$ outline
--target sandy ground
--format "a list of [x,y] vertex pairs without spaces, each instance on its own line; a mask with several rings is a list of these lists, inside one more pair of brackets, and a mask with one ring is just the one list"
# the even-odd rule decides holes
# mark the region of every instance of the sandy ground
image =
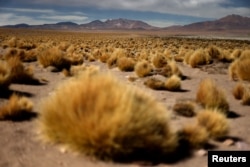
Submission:
[[[236,100],[233,96],[231,92],[236,83],[236,82],[230,80],[227,71],[228,64],[220,64],[220,63],[204,66],[201,68],[191,68],[188,66],[181,63],[178,64],[183,74],[191,78],[182,81],[182,88],[184,91],[179,92],[157,91],[146,88],[143,84],[146,78],[138,79],[133,82],[128,81],[127,76],[135,76],[134,72],[122,72],[115,68],[109,70],[105,64],[98,62],[88,62],[85,64],[90,64],[100,66],[101,71],[110,71],[118,78],[128,84],[138,86],[146,91],[167,107],[171,113],[171,123],[173,128],[177,129],[186,124],[193,121],[195,118],[187,118],[179,116],[172,112],[172,108],[176,101],[184,99],[195,99],[197,88],[200,81],[205,78],[209,77],[214,79],[218,85],[224,88],[230,105],[230,109],[231,113],[229,118],[230,126],[230,135],[224,140],[229,139],[233,141],[233,145],[228,145],[223,141],[219,142],[211,141],[214,150],[250,150],[250,106],[243,106],[240,101]],[[36,117],[32,119],[18,122],[6,121],[0,121],[0,147],[0,167],[54,167],[77,167],[84,166],[88,167],[97,166],[103,167],[114,166],[153,166],[150,164],[145,164],[142,162],[132,162],[127,164],[108,162],[96,161],[82,155],[70,152],[66,152],[57,146],[42,143],[38,138],[36,127]],[[35,67],[35,77],[49,81],[42,85],[32,85],[12,84],[10,87],[10,93],[14,92],[28,96],[34,103],[34,112],[39,113],[39,105],[40,101],[51,93],[55,89],[57,85],[67,79],[62,73],[53,73],[43,68],[37,62],[25,63],[26,66],[31,65]],[[207,166],[207,157],[206,153],[210,148],[205,151],[205,155],[199,153],[200,150],[194,151],[192,156],[180,160],[172,164],[159,164],[156,166],[168,166],[179,167],[183,166],[190,167],[196,166],[205,167]],[[7,101],[7,96],[0,95],[0,105]]]

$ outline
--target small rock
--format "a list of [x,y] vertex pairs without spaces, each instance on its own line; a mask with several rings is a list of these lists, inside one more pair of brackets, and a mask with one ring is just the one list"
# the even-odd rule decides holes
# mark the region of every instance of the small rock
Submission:
[[64,154],[67,153],[67,148],[65,147],[60,147],[60,152]]
[[136,81],[138,78],[139,77],[133,76],[126,76],[127,79],[132,82]]
[[203,149],[201,149],[197,151],[196,154],[198,156],[203,157],[201,156],[206,156],[207,155],[207,151]]
[[47,71],[52,72],[59,72],[59,69],[55,68],[57,67],[52,66],[48,66],[46,69]]
[[226,139],[223,143],[223,145],[227,146],[231,146],[234,145],[234,141],[231,139]]

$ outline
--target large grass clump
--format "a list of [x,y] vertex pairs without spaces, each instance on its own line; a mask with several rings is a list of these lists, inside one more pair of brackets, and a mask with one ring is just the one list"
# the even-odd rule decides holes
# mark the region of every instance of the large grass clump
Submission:
[[10,78],[11,70],[8,65],[5,61],[0,60],[0,86],[1,90],[3,89],[7,89],[10,83]]
[[120,57],[122,58],[118,58],[117,64],[119,69],[122,71],[132,71],[134,70],[135,62],[133,59],[134,58],[126,57]]
[[7,63],[10,69],[10,74],[9,78],[11,82],[16,83],[21,83],[34,84],[38,84],[39,82],[40,81],[36,78],[34,76],[33,68],[31,67],[25,67],[21,61],[19,57],[12,57],[14,58],[9,58],[7,61]]
[[203,106],[206,108],[215,109],[220,109],[221,111],[222,112],[227,115],[229,111],[229,104],[223,91],[222,88],[218,87],[214,81],[213,79],[208,78],[206,79],[205,79],[200,82],[196,96],[196,100]]
[[220,111],[216,109],[208,109],[201,111],[197,114],[197,118],[198,124],[206,129],[208,133],[210,138],[217,139],[224,137],[229,134],[229,124],[227,119],[225,115]]
[[56,47],[52,47],[52,48],[47,49],[41,53],[38,57],[38,60],[41,65],[45,68],[49,66],[53,66],[60,70],[67,69],[69,69],[71,65],[71,61],[66,58],[66,52],[65,52],[60,49]]
[[33,103],[28,98],[24,97],[19,97],[18,95],[14,94],[10,97],[9,101],[2,106],[0,108],[0,120],[21,120],[28,116],[32,111],[33,107]]
[[206,51],[202,49],[197,49],[199,50],[194,51],[192,55],[190,56],[188,64],[192,67],[194,68],[199,66],[202,65],[210,64],[211,62],[211,58],[210,56]]
[[109,160],[122,160],[136,156],[143,158],[147,157],[150,158],[157,157],[162,154],[167,154],[173,152],[177,146],[177,141],[176,134],[171,131],[169,124],[169,118],[165,107],[158,103],[148,95],[137,89],[120,82],[110,75],[99,73],[90,75],[86,72],[77,78],[73,78],[59,87],[56,92],[42,102],[39,120],[39,126],[42,136],[46,141],[65,145],[68,148],[100,159]]
[[144,60],[139,62],[135,65],[135,69],[134,70],[138,77],[144,77],[149,76],[152,72],[153,69],[152,66],[148,61]]
[[247,50],[243,51],[240,57],[233,62],[231,64],[229,67],[229,74],[231,79],[236,80],[245,80],[250,81],[250,50]]

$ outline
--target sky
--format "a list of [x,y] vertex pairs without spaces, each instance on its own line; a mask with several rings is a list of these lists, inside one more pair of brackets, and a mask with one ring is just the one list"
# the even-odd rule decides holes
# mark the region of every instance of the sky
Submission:
[[123,18],[143,21],[151,25],[159,27],[165,27],[175,25],[183,25],[201,21],[213,20],[218,19],[231,14],[236,14],[248,17],[250,17],[250,0],[0,0],[0,25],[11,25],[25,23],[32,25],[47,24],[70,21],[78,24],[82,24],[97,20],[104,21],[108,19],[112,19]]

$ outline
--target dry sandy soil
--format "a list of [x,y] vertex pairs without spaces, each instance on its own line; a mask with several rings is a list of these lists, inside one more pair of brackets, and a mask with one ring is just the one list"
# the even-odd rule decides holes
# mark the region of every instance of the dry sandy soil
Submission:
[[[226,91],[227,98],[230,104],[230,109],[231,113],[229,118],[230,126],[230,135],[225,138],[233,141],[233,145],[228,145],[224,140],[220,142],[210,141],[213,147],[209,147],[205,152],[205,155],[201,154],[201,150],[194,151],[193,154],[174,163],[163,164],[163,163],[158,164],[155,166],[172,166],[179,167],[183,166],[190,167],[196,166],[205,167],[207,166],[207,157],[206,153],[208,149],[219,150],[250,150],[250,106],[243,106],[240,101],[236,100],[231,93],[233,86],[235,86],[236,82],[230,80],[227,71],[228,64],[216,64],[205,66],[202,68],[192,68],[181,63],[178,64],[183,74],[191,78],[182,81],[182,92],[157,91],[147,88],[142,84],[145,79],[138,79],[133,82],[128,81],[127,76],[135,76],[134,72],[121,72],[116,68],[112,69],[108,69],[106,65],[100,62],[88,62],[85,64],[92,64],[100,66],[102,71],[110,71],[121,80],[122,80],[128,84],[138,86],[142,89],[144,89],[167,107],[172,113],[172,126],[177,129],[183,125],[194,120],[194,118],[187,118],[176,115],[171,109],[177,100],[186,99],[195,99],[195,96],[199,82],[203,79],[209,77],[214,79],[216,83],[225,89]],[[77,167],[84,166],[88,167],[97,166],[101,166],[105,167],[110,166],[154,166],[151,164],[145,164],[142,162],[132,162],[127,164],[110,162],[104,162],[90,159],[90,158],[70,152],[65,151],[54,145],[44,144],[37,138],[36,121],[37,117],[31,118],[33,119],[18,122],[6,121],[0,121],[0,131],[1,135],[0,140],[0,167],[71,167]],[[15,92],[28,96],[34,103],[34,112],[38,113],[39,117],[39,102],[53,91],[59,83],[67,79],[62,73],[53,73],[43,68],[36,62],[26,63],[26,65],[32,64],[35,68],[35,76],[38,78],[44,78],[49,81],[42,85],[30,85],[12,84],[10,87],[10,93]],[[4,103],[8,98],[5,96],[0,98],[0,104]]]

